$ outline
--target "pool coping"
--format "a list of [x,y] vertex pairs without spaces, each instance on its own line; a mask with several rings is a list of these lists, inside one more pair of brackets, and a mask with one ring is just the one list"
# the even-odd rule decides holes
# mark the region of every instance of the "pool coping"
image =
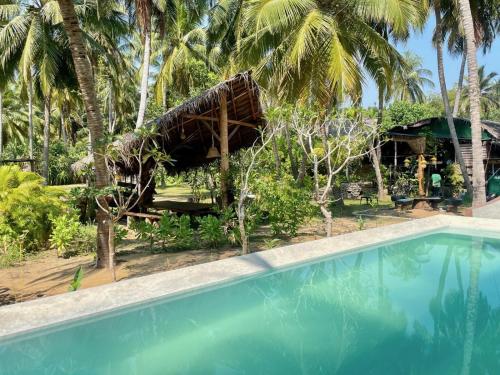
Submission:
[[470,232],[475,230],[495,233],[500,235],[500,220],[447,215],[436,215],[431,217],[364,230],[259,252],[149,275],[120,281],[110,284],[84,289],[78,291],[0,307],[0,341],[61,324],[94,317],[107,313],[173,296],[204,287],[216,285],[243,277],[319,259],[328,256],[345,254],[407,237],[420,235],[430,232],[451,229],[464,230]]

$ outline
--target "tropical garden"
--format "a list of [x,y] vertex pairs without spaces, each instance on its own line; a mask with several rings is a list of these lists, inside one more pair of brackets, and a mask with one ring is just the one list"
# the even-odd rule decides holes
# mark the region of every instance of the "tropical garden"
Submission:
[[[486,198],[481,142],[481,119],[500,121],[500,79],[490,66],[478,66],[477,54],[488,53],[500,28],[498,1],[342,0],[247,0],[193,1],[167,0],[101,1],[41,0],[30,1],[0,0],[0,266],[10,266],[49,249],[55,257],[69,257],[79,254],[95,254],[95,266],[114,270],[123,240],[136,237],[151,253],[180,251],[201,246],[213,250],[229,245],[246,253],[252,251],[252,237],[264,227],[270,234],[266,247],[276,246],[274,239],[295,237],[302,224],[316,219],[324,235],[331,236],[339,213],[346,209],[340,189],[345,182],[372,180],[379,204],[384,204],[390,170],[381,162],[381,146],[387,141],[386,130],[434,116],[446,117],[458,162],[449,168],[456,192],[466,191],[473,206],[484,205]],[[153,121],[169,110],[238,73],[250,71],[259,86],[265,124],[256,143],[231,155],[230,179],[234,185],[234,202],[210,215],[195,218],[164,213],[157,222],[136,220],[125,230],[123,213],[130,207],[110,207],[109,198],[121,190],[113,171],[114,145],[130,133],[146,138],[157,132]],[[177,162],[151,148],[140,154],[139,162],[151,158],[157,161],[151,181],[159,192],[175,186],[188,187],[191,200],[204,201],[217,196],[220,183],[218,159],[199,168],[173,174],[166,167]],[[397,48],[432,19],[436,22],[432,42],[439,73],[434,77],[416,53]],[[472,132],[473,178],[470,182],[452,117],[470,118]],[[461,60],[458,82],[446,82],[443,53],[449,52]],[[368,79],[376,83],[376,106],[362,105]],[[91,156],[93,163],[87,168],[74,169],[73,164]],[[364,218],[355,216],[359,230],[364,226]],[[415,184],[410,175],[398,183]]]

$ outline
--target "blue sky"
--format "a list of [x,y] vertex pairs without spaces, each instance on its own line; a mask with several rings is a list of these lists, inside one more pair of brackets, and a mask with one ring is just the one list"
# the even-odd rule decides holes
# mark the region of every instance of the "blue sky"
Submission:
[[[432,45],[431,39],[435,24],[434,16],[429,19],[425,28],[422,32],[413,33],[409,40],[405,43],[398,43],[397,48],[401,51],[409,50],[418,55],[422,58],[423,67],[432,71],[432,79],[435,84],[435,89],[426,89],[427,93],[439,92],[439,85],[437,71],[437,61],[436,52]],[[482,50],[478,52],[478,64],[486,66],[486,72],[497,71],[500,75],[500,42],[497,38],[488,54],[483,55]],[[444,57],[444,62],[447,87],[450,88],[457,82],[460,68],[460,56],[451,56],[445,50]],[[377,98],[377,90],[373,81],[368,78],[364,88],[363,103],[364,106],[376,106]]]

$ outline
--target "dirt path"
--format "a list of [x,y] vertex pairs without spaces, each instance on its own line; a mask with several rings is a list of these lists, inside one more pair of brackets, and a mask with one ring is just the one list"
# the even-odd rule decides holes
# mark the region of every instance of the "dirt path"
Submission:
[[[56,258],[53,251],[46,251],[14,267],[0,269],[0,305],[24,301],[41,297],[67,292],[70,283],[77,268],[82,264],[84,271],[82,288],[87,288],[112,282],[110,271],[95,269],[93,255],[78,256],[67,259],[61,258]],[[152,253],[141,243],[133,239],[128,239],[118,252],[116,272],[117,280],[121,280],[217,260],[239,255],[239,248],[229,248],[215,250],[202,249],[178,252]],[[323,224],[318,220],[314,220],[300,228],[298,236],[291,239],[282,239],[273,242],[273,246],[283,246],[288,244],[304,242],[324,237]],[[413,218],[428,216],[436,213],[425,211],[413,210],[413,212],[399,217],[365,217],[363,227],[368,228],[381,226],[403,221]],[[360,224],[356,216],[348,218],[338,218],[334,220],[334,235],[346,233],[359,230]],[[263,251],[273,237],[268,227],[262,227],[251,240],[251,251]]]

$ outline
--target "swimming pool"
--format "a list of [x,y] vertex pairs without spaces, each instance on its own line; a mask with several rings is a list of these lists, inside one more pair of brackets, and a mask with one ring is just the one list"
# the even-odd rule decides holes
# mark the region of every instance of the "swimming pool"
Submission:
[[391,243],[344,255],[330,257],[196,291],[75,322],[12,337],[0,342],[0,374],[227,374],[458,374],[465,368],[466,373],[496,373],[500,367],[500,238],[440,231],[398,242]]

